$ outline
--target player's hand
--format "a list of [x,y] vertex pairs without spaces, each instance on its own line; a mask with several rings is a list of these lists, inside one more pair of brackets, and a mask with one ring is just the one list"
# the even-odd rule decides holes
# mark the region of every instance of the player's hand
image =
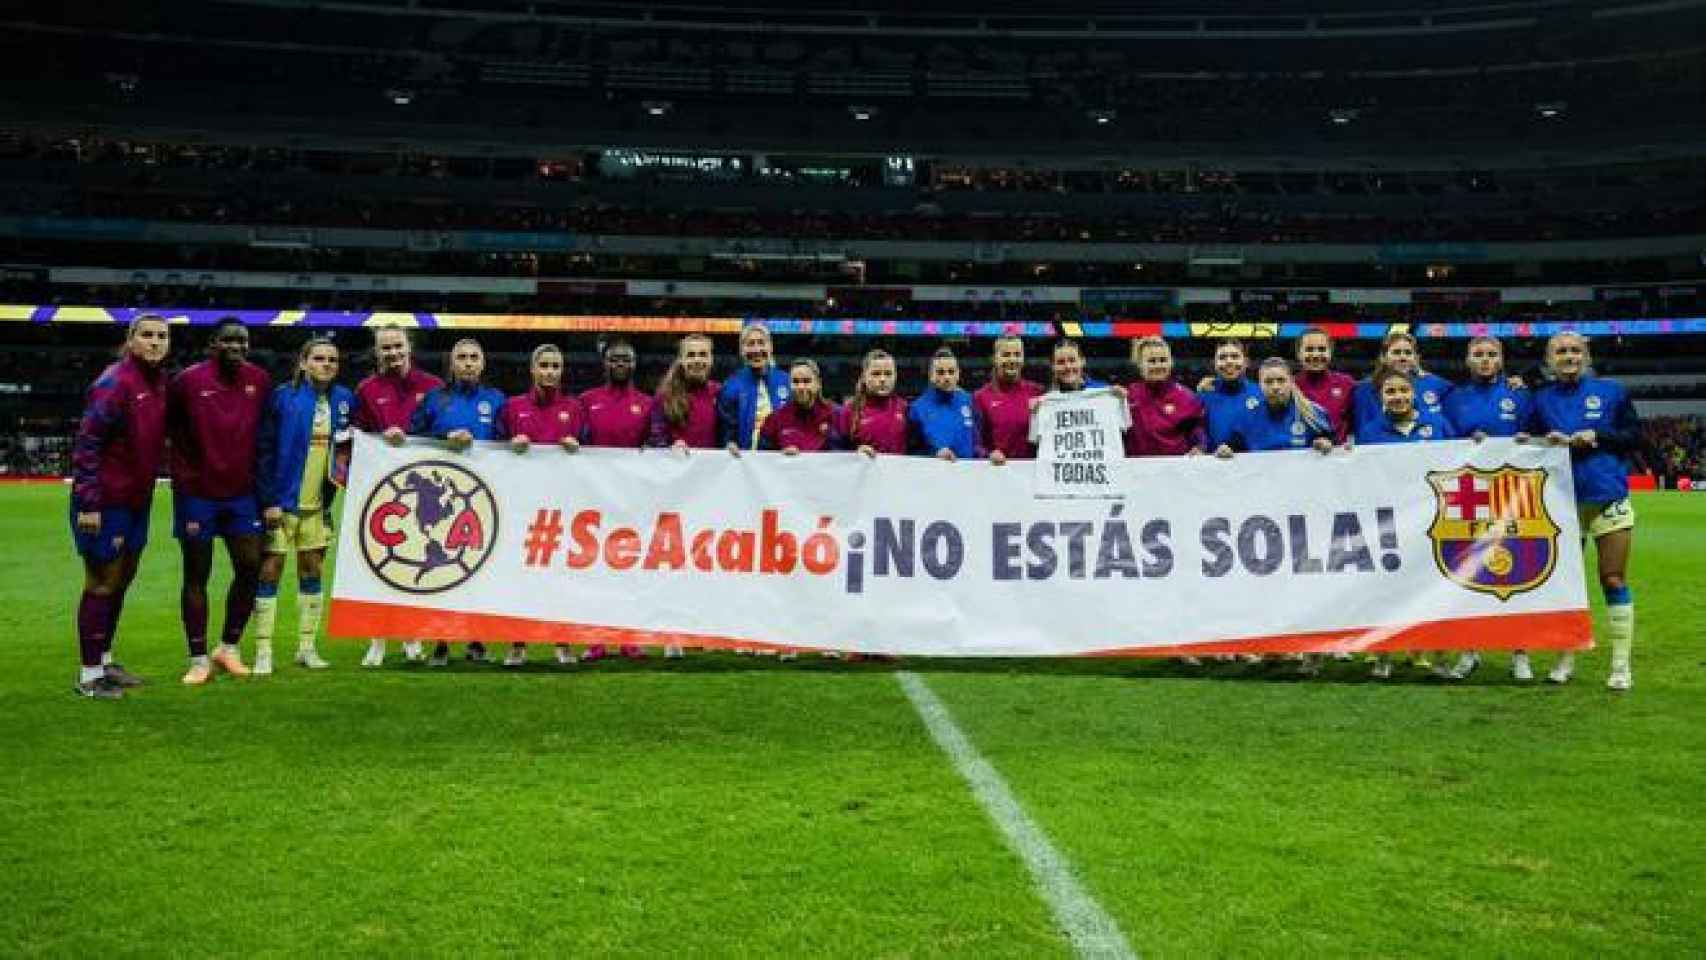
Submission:
[[581,447],[580,443],[576,437],[565,437],[559,442],[562,449],[569,453],[578,453]]
[[1481,430],[1475,430],[1470,437],[1474,443],[1479,444],[1483,442],[1487,439],[1487,434]]
[[1007,458],[1004,452],[1000,450],[996,450],[991,453],[989,458],[992,465],[997,466],[1002,466],[1006,464]]
[[877,451],[870,444],[862,444],[857,448],[857,452],[871,459],[875,459],[877,455]]
[[1515,390],[1527,389],[1527,385],[1523,378],[1517,375],[1509,375],[1506,379],[1506,384],[1508,388]]
[[794,445],[789,445],[782,450],[782,453],[786,456],[797,456],[800,452],[798,447]]
[[1329,438],[1323,437],[1317,437],[1313,442],[1312,447],[1318,452],[1324,455],[1330,453],[1333,449],[1333,443]]
[[1207,392],[1213,389],[1215,384],[1215,378],[1212,376],[1204,376],[1199,382],[1197,386],[1197,392]]
[[93,535],[99,532],[101,524],[101,515],[99,511],[80,512],[76,513],[76,528],[79,533],[87,535]]
[[1586,449],[1597,447],[1597,434],[1595,430],[1589,429],[1579,431],[1569,437],[1569,443],[1573,448]]
[[516,435],[510,439],[510,446],[513,452],[518,454],[522,454],[526,452],[530,445],[530,438],[525,435]]
[[690,446],[683,440],[678,439],[671,444],[671,450],[685,456],[689,456]]
[[952,463],[957,461],[957,456],[951,448],[943,447],[938,450],[935,455],[937,459]]
[[386,443],[392,446],[402,446],[406,439],[406,434],[400,428],[392,427],[384,431],[383,438]]
[[730,455],[736,458],[741,457],[741,447],[737,444],[732,442],[727,445],[727,450]]
[[1037,397],[1032,397],[1027,400],[1027,406],[1028,412],[1034,413],[1040,405],[1041,399]]
[[1123,401],[1129,398],[1128,389],[1124,386],[1115,384],[1109,388],[1114,395],[1118,397]]
[[1525,432],[1518,432],[1513,437],[1514,442],[1518,444],[1527,444],[1532,442],[1533,438],[1531,435]]
[[448,433],[445,438],[445,442],[451,449],[460,451],[465,450],[472,445],[473,439],[471,432],[467,430],[455,430]]
[[1195,457],[1203,455],[1205,451],[1199,447],[1194,446],[1185,452],[1185,457]]
[[1551,431],[1545,435],[1545,442],[1550,445],[1555,446],[1564,446],[1570,444],[1570,437],[1559,431]]
[[1223,443],[1217,447],[1214,452],[1214,456],[1219,459],[1231,459],[1234,455],[1233,449],[1228,445]]
[[263,510],[263,521],[266,529],[271,530],[277,529],[280,525],[282,521],[282,508],[275,506],[269,506]]

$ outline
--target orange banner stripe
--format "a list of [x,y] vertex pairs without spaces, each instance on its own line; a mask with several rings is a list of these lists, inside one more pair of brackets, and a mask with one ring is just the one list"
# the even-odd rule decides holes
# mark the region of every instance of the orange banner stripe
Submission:
[[[1087,656],[1149,657],[1227,653],[1280,653],[1484,649],[1588,649],[1592,647],[1591,615],[1584,610],[1464,618],[1393,626],[1265,636],[1165,647],[1119,647],[1087,652]],[[367,601],[335,599],[331,602],[327,631],[329,636],[362,639],[377,637],[461,641],[659,645],[786,650],[813,650],[817,648],[706,634],[654,631],[573,623],[561,623],[491,614],[437,610]]]

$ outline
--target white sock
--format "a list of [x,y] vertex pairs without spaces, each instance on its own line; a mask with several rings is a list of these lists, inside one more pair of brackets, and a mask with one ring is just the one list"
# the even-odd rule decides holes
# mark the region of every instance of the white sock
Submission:
[[80,682],[85,684],[93,682],[105,676],[104,666],[80,666]]
[[113,657],[111,651],[109,650],[103,652],[101,656],[101,665],[103,666],[110,665],[113,661]]
[[270,653],[272,648],[277,608],[277,596],[257,597],[253,607],[252,621],[257,653],[266,652]]
[[218,647],[218,653],[240,657],[240,650],[237,645],[221,642]]
[[1607,635],[1612,649],[1611,660],[1614,667],[1621,665],[1627,667],[1630,663],[1635,622],[1635,615],[1633,603],[1626,604],[1612,604],[1607,606]]
[[209,655],[205,655],[192,656],[190,659],[191,665],[195,667],[206,667],[210,666],[210,662]]
[[318,593],[308,594],[299,593],[297,597],[298,627],[298,648],[302,651],[314,651],[322,607],[322,595]]

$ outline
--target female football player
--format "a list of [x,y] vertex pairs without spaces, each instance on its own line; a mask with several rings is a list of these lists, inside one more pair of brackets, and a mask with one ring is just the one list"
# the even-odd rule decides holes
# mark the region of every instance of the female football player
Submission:
[[75,620],[80,656],[80,675],[73,692],[94,699],[122,699],[124,689],[143,682],[112,659],[113,640],[128,589],[135,577],[146,540],[156,479],[166,451],[166,380],[163,364],[169,351],[170,329],[164,317],[142,314],[129,325],[120,359],[105,369],[91,386],[73,445],[70,517],[75,547],[82,558],[85,576]]

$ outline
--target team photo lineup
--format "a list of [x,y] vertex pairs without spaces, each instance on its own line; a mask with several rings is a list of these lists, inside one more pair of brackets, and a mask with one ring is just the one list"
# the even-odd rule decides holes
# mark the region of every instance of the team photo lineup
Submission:
[[[142,316],[127,329],[123,357],[93,384],[75,448],[72,526],[88,578],[75,615],[81,666],[75,693],[112,700],[143,681],[112,658],[120,612],[147,543],[155,476],[163,463],[172,475],[173,534],[183,554],[182,619],[191,663],[183,684],[273,673],[279,580],[289,557],[297,561],[297,666],[328,668],[318,648],[323,585],[340,475],[348,476],[349,430],[367,431],[396,446],[412,436],[440,441],[450,452],[497,441],[524,455],[533,444],[637,449],[757,451],[985,459],[994,467],[1035,458],[1041,397],[1087,390],[1110,389],[1119,400],[1127,456],[1232,456],[1308,448],[1325,455],[1354,446],[1503,437],[1569,448],[1581,530],[1595,544],[1611,654],[1607,687],[1630,690],[1635,607],[1626,575],[1635,524],[1626,459],[1641,431],[1633,404],[1616,382],[1593,375],[1588,340],[1578,333],[1557,333],[1544,343],[1544,381],[1533,388],[1507,369],[1500,340],[1482,335],[1466,343],[1467,380],[1456,385],[1421,368],[1417,338],[1399,331],[1382,340],[1377,368],[1362,382],[1332,367],[1333,341],[1324,329],[1308,329],[1296,340],[1293,358],[1270,356],[1251,368],[1244,343],[1228,338],[1214,348],[1214,372],[1192,389],[1177,381],[1167,340],[1153,335],[1132,341],[1130,384],[1113,386],[1087,376],[1081,345],[1063,338],[1050,346],[1048,386],[1025,378],[1025,343],[1017,336],[994,340],[989,382],[971,392],[961,387],[957,356],[946,346],[929,356],[928,387],[910,400],[900,396],[896,358],[881,349],[864,354],[852,394],[840,405],[826,397],[820,367],[809,356],[778,364],[769,329],[750,323],[738,336],[739,367],[722,382],[713,379],[714,343],[707,335],[684,336],[654,393],[636,387],[636,350],[622,339],[603,344],[604,384],[577,391],[564,382],[564,350],[548,342],[531,350],[527,391],[509,395],[485,381],[485,354],[476,338],[459,339],[448,352],[445,381],[416,365],[408,330],[392,324],[371,332],[375,372],[351,390],[337,382],[342,352],[330,338],[304,340],[290,382],[273,386],[266,371],[246,361],[251,332],[234,317],[215,325],[205,361],[169,376],[162,368],[172,330],[164,317]],[[233,570],[218,643],[210,649],[208,585],[215,539],[224,541]],[[1452,662],[1411,655],[1437,679],[1463,680],[1478,668],[1480,656],[1468,650]],[[1566,651],[1546,676],[1552,684],[1570,681],[1576,657]],[[1517,681],[1535,678],[1527,652],[1517,650],[1509,668]],[[504,667],[526,665],[527,645],[516,641],[503,654]],[[571,636],[553,646],[557,664],[577,663]],[[381,666],[387,641],[374,638],[361,662]],[[1368,675],[1391,678],[1392,657],[1378,654]],[[465,652],[471,662],[492,659],[484,641],[473,641]],[[449,643],[437,642],[426,662],[447,666]],[[603,644],[590,644],[577,656],[590,663],[609,654]],[[1299,672],[1319,672],[1320,656],[1296,655]],[[253,665],[245,664],[241,643],[253,619]],[[405,658],[422,659],[419,641],[404,642]],[[640,647],[624,643],[622,657],[644,658]],[[683,657],[681,645],[666,645],[665,657]]]
[[1706,710],[1706,0],[741,0],[143,0],[18,6],[0,28],[0,894],[0,957],[267,956],[1136,960],[1141,957],[1706,957]]

